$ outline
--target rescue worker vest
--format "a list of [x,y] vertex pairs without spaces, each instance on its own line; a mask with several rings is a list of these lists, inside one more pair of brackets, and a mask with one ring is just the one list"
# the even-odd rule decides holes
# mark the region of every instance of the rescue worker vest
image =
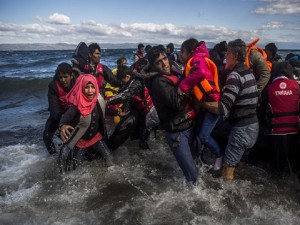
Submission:
[[[77,142],[80,140],[87,130],[91,122],[91,114],[90,114],[85,117],[84,118],[81,114],[80,119],[80,120],[78,124],[77,124],[67,140],[65,142],[70,149],[74,148]],[[102,111],[103,121],[105,117],[105,110],[106,104],[104,99],[99,93],[98,97],[98,101],[97,104],[99,104]]]
[[66,97],[67,93],[68,94],[62,87],[59,81],[57,79],[55,82],[58,92],[59,100],[59,104],[61,108],[64,111],[62,112],[66,112],[68,108],[68,105]]
[[[206,64],[209,70],[212,74],[213,76],[213,80],[207,80],[206,78],[203,80],[193,88],[193,93],[197,99],[198,100],[200,101],[203,98],[204,94],[207,98],[207,101],[214,101],[212,97],[209,95],[213,94],[220,93],[220,91],[218,79],[218,71],[216,66],[212,60],[207,57],[204,57],[206,62]],[[191,66],[191,62],[193,58],[192,56],[188,61],[185,68],[184,73],[187,77],[192,67]]]
[[255,45],[255,44],[261,39],[257,38],[255,40],[248,44],[247,45],[247,49],[245,61],[246,66],[250,69],[251,67],[249,59],[250,53],[253,49],[254,50],[258,51],[262,55],[266,62],[268,66],[269,71],[271,71],[272,67],[272,63],[267,59],[268,57],[265,51],[261,48]]
[[299,94],[300,96],[299,90],[298,83],[292,80],[285,78],[279,78],[278,80],[274,80],[268,87],[269,106],[271,110],[271,134],[287,134],[298,133],[299,115]]
[[134,105],[138,111],[141,115],[145,115],[149,112],[154,105],[151,96],[150,96],[148,88],[144,86],[144,91],[143,98],[139,96],[135,96],[133,97],[133,101]]

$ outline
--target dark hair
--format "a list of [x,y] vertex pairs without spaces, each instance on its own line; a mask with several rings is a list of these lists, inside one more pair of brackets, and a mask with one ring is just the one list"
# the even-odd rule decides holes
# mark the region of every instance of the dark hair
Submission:
[[166,51],[163,45],[156,45],[158,46],[153,46],[149,51],[147,54],[147,58],[150,64],[153,65],[154,65],[155,60],[159,57],[161,53],[167,54],[166,53]]
[[194,38],[190,38],[190,39],[184,41],[181,45],[181,49],[183,49],[188,53],[190,54],[195,48],[199,46],[199,42],[198,40]]
[[88,46],[89,48],[90,53],[94,53],[97,48],[101,53],[101,49],[100,46],[96,43],[92,43]]
[[173,52],[174,50],[174,44],[173,43],[169,43],[166,47],[170,49],[170,52]]
[[72,75],[73,69],[72,71],[72,66],[70,64],[66,63],[60,63],[57,67],[55,71],[55,79],[58,79],[58,75],[61,73],[63,74],[67,74]]
[[271,53],[273,57],[277,52],[277,47],[274,43],[270,43],[266,45],[265,48],[265,49],[269,49],[269,50]]
[[223,42],[220,42],[214,46],[214,49],[218,51],[219,53],[222,52],[227,52],[228,48],[227,42],[225,41],[221,41]]
[[121,80],[125,78],[127,74],[128,75],[132,76],[133,70],[125,65],[118,65],[117,70],[117,75],[116,75],[118,80]]
[[150,45],[146,45],[145,50],[147,52],[153,47]]
[[289,79],[294,79],[293,76],[293,69],[292,65],[288,62],[280,62],[273,64],[274,66],[272,67],[271,76],[271,82],[277,77],[281,76],[285,76]]
[[143,47],[145,46],[141,43],[139,44],[138,45],[138,49],[142,48]]
[[148,61],[146,58],[147,57],[142,57],[144,58],[137,59],[139,60],[135,62],[131,67],[133,69],[135,69],[139,74],[143,68],[147,65]]
[[237,53],[238,55],[237,60],[240,62],[245,62],[246,56],[246,46],[245,42],[240,39],[235,39],[237,40],[231,41],[228,43],[228,50],[233,53],[235,54]]
[[117,63],[117,65],[119,65],[124,61],[126,61],[127,63],[127,61],[126,57],[122,56],[123,57],[118,58]]

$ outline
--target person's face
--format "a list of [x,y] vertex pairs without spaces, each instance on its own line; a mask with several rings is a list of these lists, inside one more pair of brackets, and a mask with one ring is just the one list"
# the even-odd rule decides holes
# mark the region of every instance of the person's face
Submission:
[[59,73],[58,75],[58,79],[60,83],[63,87],[68,88],[70,87],[72,79],[73,79],[73,75],[66,73]]
[[139,52],[144,53],[144,47],[140,47],[142,48],[139,48]]
[[85,95],[87,99],[92,100],[94,97],[96,93],[96,91],[95,86],[91,83],[89,83],[85,86],[84,91],[84,95]]
[[90,53],[91,63],[96,64],[98,64],[100,61],[101,55],[101,51],[100,53],[99,49],[97,49],[92,53]]
[[122,60],[121,64],[119,65],[127,65],[127,60]]
[[166,53],[170,53],[171,51],[169,47],[166,48]]
[[155,68],[159,70],[161,72],[165,74],[170,74],[170,67],[169,60],[166,55],[165,53],[160,53],[159,57],[155,60],[154,64]]
[[228,50],[226,53],[225,58],[226,58],[226,62],[225,69],[232,70],[237,63],[238,63],[237,56],[238,58],[238,54],[236,53],[234,53]]
[[181,48],[180,54],[181,56],[182,61],[185,62],[187,61],[190,55],[186,50],[185,48]]
[[124,84],[128,83],[131,77],[131,76],[127,74],[122,80],[123,85]]

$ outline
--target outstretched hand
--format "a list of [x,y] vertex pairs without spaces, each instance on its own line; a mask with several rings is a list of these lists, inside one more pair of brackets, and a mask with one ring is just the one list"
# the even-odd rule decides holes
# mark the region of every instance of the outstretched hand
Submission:
[[60,136],[63,142],[66,142],[69,137],[71,133],[74,129],[75,128],[69,125],[62,125],[60,129]]

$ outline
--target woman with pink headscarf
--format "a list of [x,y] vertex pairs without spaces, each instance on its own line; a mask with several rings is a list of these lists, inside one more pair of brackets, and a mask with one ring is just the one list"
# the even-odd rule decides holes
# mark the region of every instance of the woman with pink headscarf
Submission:
[[[106,160],[107,164],[112,165],[112,155],[103,138],[105,135],[105,126],[104,122],[105,108],[105,102],[103,98],[99,93],[99,90],[96,79],[93,75],[87,74],[83,74],[78,77],[72,90],[68,93],[67,97],[70,107],[66,113],[62,117],[60,121],[60,134],[62,141],[71,151],[75,159],[80,149],[87,151],[94,151],[95,154],[98,154]],[[61,152],[61,156],[65,155]]]

